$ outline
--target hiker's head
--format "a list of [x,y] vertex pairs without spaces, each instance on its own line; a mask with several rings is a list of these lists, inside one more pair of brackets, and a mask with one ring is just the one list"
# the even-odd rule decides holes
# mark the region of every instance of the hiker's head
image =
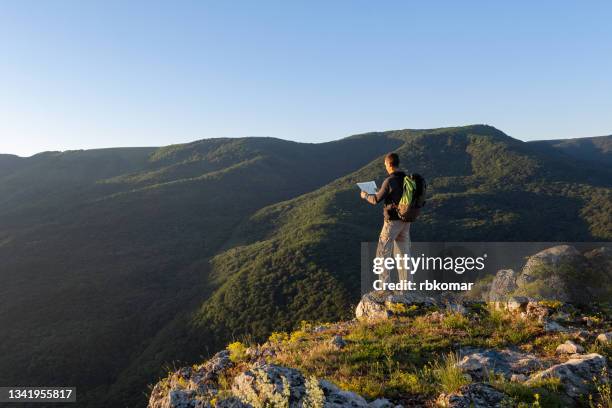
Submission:
[[385,157],[384,164],[385,162],[385,167],[386,171],[390,174],[397,170],[399,166],[400,161],[399,160],[399,156],[395,153],[388,153]]

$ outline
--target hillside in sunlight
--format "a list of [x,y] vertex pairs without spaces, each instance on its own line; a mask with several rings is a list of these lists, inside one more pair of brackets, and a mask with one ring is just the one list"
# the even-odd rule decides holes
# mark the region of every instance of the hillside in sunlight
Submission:
[[[76,384],[80,391],[79,400],[84,404],[106,393],[130,361],[139,354],[168,322],[205,300],[214,287],[209,276],[209,259],[217,253],[231,235],[233,228],[261,208],[305,193],[359,168],[400,143],[385,136],[367,135],[324,144],[302,144],[269,138],[215,139],[156,149],[115,149],[43,153],[28,158],[0,157],[0,270],[2,307],[0,311],[0,323],[4,328],[0,333],[0,384]],[[153,374],[148,373],[141,379],[143,387]]]

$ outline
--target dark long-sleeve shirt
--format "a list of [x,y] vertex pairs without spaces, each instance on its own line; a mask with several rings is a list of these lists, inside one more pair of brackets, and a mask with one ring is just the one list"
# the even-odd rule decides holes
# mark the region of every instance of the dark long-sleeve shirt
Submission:
[[405,173],[401,171],[395,171],[385,179],[381,187],[376,194],[367,195],[366,200],[370,203],[374,205],[382,201],[384,201],[383,211],[385,220],[399,220],[397,213],[396,206],[400,201],[403,191],[403,184]]

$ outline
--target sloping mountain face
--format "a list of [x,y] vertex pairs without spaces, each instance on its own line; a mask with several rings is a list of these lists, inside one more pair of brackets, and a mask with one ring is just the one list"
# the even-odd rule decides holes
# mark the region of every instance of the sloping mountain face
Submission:
[[551,152],[555,150],[565,155],[569,159],[576,159],[586,161],[595,162],[608,166],[612,165],[612,135],[610,136],[605,136],[570,139],[553,140],[535,141],[530,143],[540,148],[544,151]]
[[[533,152],[529,146],[488,127],[471,127],[430,132],[401,132],[406,143],[397,150],[406,168],[428,176],[430,196],[424,215],[413,225],[413,240],[458,241],[556,241],[609,240],[612,236],[610,197],[611,169],[583,168]],[[278,326],[279,321],[292,322],[312,316],[320,304],[326,304],[325,310],[343,310],[346,299],[351,299],[359,284],[359,242],[375,241],[381,222],[380,211],[359,200],[354,184],[357,180],[384,179],[381,163],[373,163],[312,193],[261,210],[240,226],[242,239],[250,244],[239,246],[217,256],[213,263],[215,274],[229,277],[222,287],[202,306],[195,319],[196,323],[209,329],[218,327],[219,332],[237,334],[245,327],[249,327],[249,333],[262,336]],[[251,317],[257,308],[274,318],[258,322]]]
[[[224,346],[230,339],[248,335],[260,340],[276,330],[288,330],[301,320],[330,321],[346,317],[359,295],[359,242],[376,240],[382,220],[381,210],[360,200],[354,182],[384,178],[382,155],[391,150],[399,152],[403,168],[423,174],[429,182],[429,197],[426,209],[412,230],[413,239],[436,241],[588,241],[612,239],[612,169],[595,160],[568,160],[566,153],[515,140],[491,126],[476,126],[430,130],[409,130],[364,134],[330,143],[311,145],[266,138],[214,139],[157,149],[127,149],[43,154],[26,159],[0,158],[0,249],[3,307],[0,311],[0,352],[9,358],[0,360],[0,383],[76,384],[82,406],[145,406],[146,384],[154,381],[162,364],[178,360],[194,362]],[[143,389],[140,399],[134,389]]]
[[[79,402],[84,406],[106,394],[108,387],[126,366],[170,320],[205,300],[214,286],[209,277],[208,259],[217,253],[237,225],[262,207],[303,194],[357,169],[402,143],[385,135],[365,135],[335,142],[314,145],[289,142],[270,138],[216,139],[157,149],[116,149],[39,154],[30,158],[0,157],[0,327],[0,384],[72,384],[80,387]],[[149,374],[139,377],[143,388]]]

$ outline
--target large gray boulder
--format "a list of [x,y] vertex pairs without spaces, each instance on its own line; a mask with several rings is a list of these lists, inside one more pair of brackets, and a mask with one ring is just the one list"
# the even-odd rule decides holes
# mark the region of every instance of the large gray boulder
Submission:
[[405,315],[414,309],[425,311],[437,305],[436,300],[432,298],[416,292],[396,293],[381,291],[372,291],[362,296],[361,300],[357,306],[355,313],[358,320],[374,320],[387,319],[392,317]]
[[588,394],[594,378],[598,378],[603,382],[607,382],[608,378],[602,378],[602,374],[606,365],[606,360],[604,356],[594,353],[583,355],[574,355],[566,362],[554,365],[545,370],[532,374],[526,384],[528,385],[536,383],[543,379],[551,378],[555,378],[559,379],[567,395],[573,398]]
[[387,400],[377,400],[369,403],[358,394],[340,389],[330,382],[313,378],[306,378],[299,370],[271,364],[254,364],[234,377],[230,392],[219,393],[218,376],[232,365],[228,352],[223,351],[201,366],[181,368],[166,379],[159,382],[152,391],[148,408],[212,408],[213,404],[216,408],[243,408],[274,407],[297,408],[339,408],[343,407],[364,408],[390,408],[395,406]]
[[488,379],[490,374],[502,375],[509,380],[516,374],[527,375],[550,365],[549,363],[532,354],[505,349],[504,350],[486,349],[467,349],[460,354],[460,361],[456,364],[462,371],[468,374],[473,378],[479,380],[484,380]]
[[575,247],[568,245],[558,245],[541,251],[529,257],[519,272],[509,269],[498,271],[489,286],[486,300],[504,307],[510,298],[528,298],[532,300],[553,300],[565,303],[589,303],[595,300],[606,300],[612,297],[612,248],[604,247],[587,252],[583,255]]
[[563,343],[557,346],[556,350],[556,354],[572,354],[581,353],[584,351],[583,347],[577,344],[570,340],[568,340]]
[[577,261],[582,261],[582,255],[575,247],[568,245],[556,245],[558,246],[551,247],[541,251],[529,257],[525,265],[522,270],[522,275],[525,277],[530,275],[542,265],[557,267],[567,263],[573,263]]
[[332,408],[350,407],[357,408],[389,407],[380,400],[375,401],[370,404],[361,396],[353,392],[342,390],[330,382],[313,378],[305,378],[299,370],[271,364],[264,364],[255,366],[237,376],[232,386],[232,395],[253,408],[274,407],[299,408],[311,407]]
[[377,320],[390,318],[391,314],[385,305],[385,300],[388,295],[382,292],[371,292],[362,296],[360,301],[356,308],[355,314],[358,320]]
[[539,299],[557,300],[563,302],[584,302],[589,298],[588,290],[581,286],[576,287],[581,274],[587,267],[587,260],[575,247],[567,245],[558,245],[539,252],[529,257],[525,265],[516,279],[517,288],[515,292],[516,295],[533,297]]
[[235,396],[256,408],[268,406],[297,407],[299,402],[303,400],[306,394],[305,380],[301,373],[297,370],[285,367],[268,364],[254,367],[242,373],[235,378],[232,387],[232,392]]

